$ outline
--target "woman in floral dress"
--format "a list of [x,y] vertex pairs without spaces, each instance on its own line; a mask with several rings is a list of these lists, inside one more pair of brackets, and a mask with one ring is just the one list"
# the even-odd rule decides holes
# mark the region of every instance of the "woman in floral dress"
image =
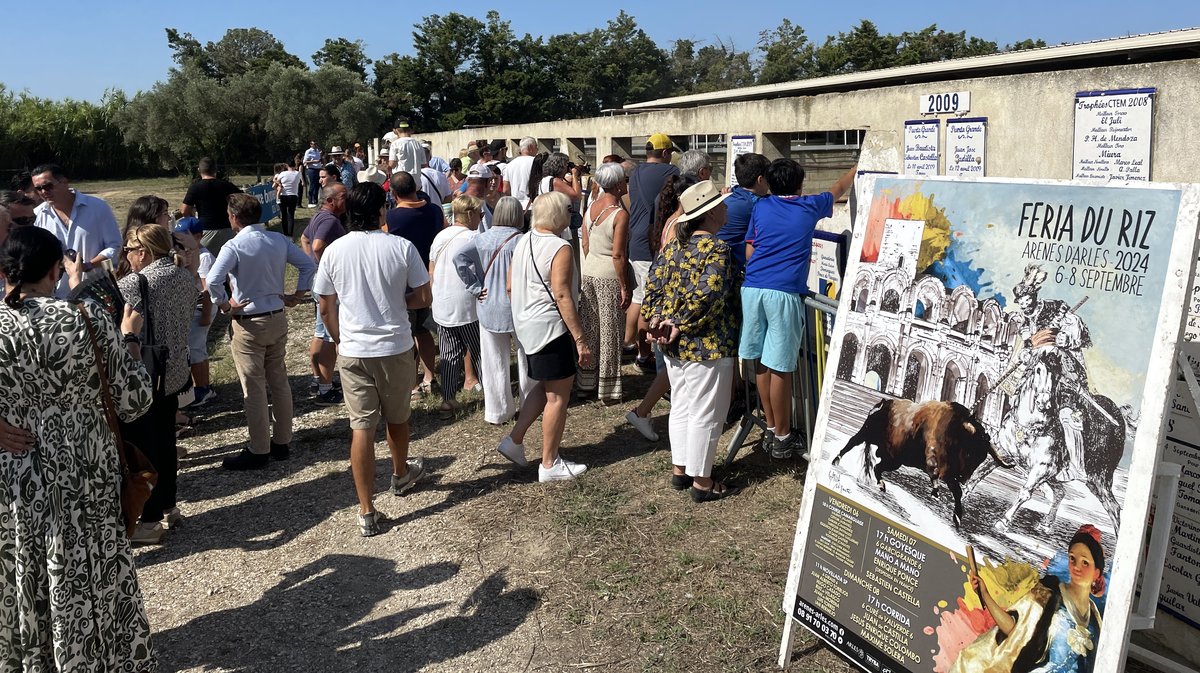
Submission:
[[711,479],[711,471],[716,449],[728,410],[735,373],[739,331],[740,305],[737,292],[738,272],[729,246],[714,235],[726,221],[725,199],[729,197],[709,180],[690,186],[679,198],[684,211],[676,221],[675,233],[656,258],[647,276],[646,300],[641,309],[650,337],[661,345],[673,394],[669,425],[673,470],[670,486],[678,490],[690,489],[694,502],[705,502],[730,496],[738,490]]
[[[54,235],[33,226],[14,231],[0,251],[0,267],[9,285],[0,309],[0,413],[7,422],[32,433],[35,443],[29,450],[0,450],[0,673],[139,673],[157,668],[129,545],[121,518],[119,492],[121,478],[115,440],[104,417],[97,362],[80,307],[52,297],[63,263],[63,249]],[[135,337],[122,338],[112,321],[99,318],[102,308],[93,304],[87,307],[109,378],[109,389],[122,419],[129,420],[146,411],[151,401],[150,381],[140,361],[140,346]],[[140,334],[142,318],[127,307],[120,330],[128,335]]]

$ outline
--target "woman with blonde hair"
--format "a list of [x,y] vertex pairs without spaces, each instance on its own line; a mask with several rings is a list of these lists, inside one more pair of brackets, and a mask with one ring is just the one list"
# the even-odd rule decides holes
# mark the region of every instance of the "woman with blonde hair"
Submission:
[[[186,259],[176,247],[171,233],[160,224],[145,224],[132,227],[127,231],[123,250],[131,271],[118,281],[118,286],[127,304],[146,318],[141,338],[146,350],[142,360],[151,364],[154,386],[152,403],[148,412],[136,420],[123,425],[124,437],[141,449],[159,473],[158,482],[143,510],[141,520],[131,540],[140,543],[160,543],[166,529],[182,518],[176,504],[178,461],[175,427],[179,393],[189,384],[188,337],[192,315],[198,295],[193,274],[185,268]],[[150,346],[166,347],[165,357],[153,362],[155,349]]]
[[[479,332],[482,356],[480,363],[485,402],[484,417],[487,422],[498,425],[511,420],[516,410],[511,388],[510,362],[514,336],[514,325],[510,299],[506,287],[509,270],[523,222],[523,211],[518,199],[508,196],[500,199],[493,215],[492,227],[474,237],[459,250],[454,259],[458,274],[470,292],[478,298]],[[528,378],[525,354],[517,342],[517,355],[522,404],[532,386]]]
[[[479,327],[476,296],[469,291],[457,272],[454,260],[455,255],[474,238],[482,220],[482,199],[463,193],[452,202],[453,224],[441,230],[433,240],[430,250],[429,272],[432,282],[433,304],[433,317],[438,326],[439,349],[441,356],[438,366],[439,382],[443,401],[439,411],[442,420],[450,420],[459,406],[455,397],[463,383],[472,380],[478,381],[477,366],[480,360]],[[467,372],[468,366],[476,370]],[[465,360],[469,352],[470,361]]]
[[534,200],[531,230],[519,239],[515,248],[509,275],[514,326],[517,339],[526,353],[529,377],[536,382],[521,408],[513,431],[503,439],[497,449],[504,457],[521,466],[528,465],[522,440],[536,418],[543,415],[542,432],[543,441],[539,471],[539,482],[570,480],[586,471],[587,466],[562,459],[559,452],[565,426],[568,402],[577,367],[590,367],[595,359],[586,341],[576,306],[577,296],[573,283],[574,265],[570,244],[560,236],[570,223],[569,197],[553,191]]

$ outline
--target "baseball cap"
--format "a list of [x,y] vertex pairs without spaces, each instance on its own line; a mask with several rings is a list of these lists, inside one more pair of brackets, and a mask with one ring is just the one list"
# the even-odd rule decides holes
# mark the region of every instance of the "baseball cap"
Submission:
[[198,218],[189,216],[180,218],[176,223],[174,230],[177,233],[184,233],[195,234],[203,232],[203,227]]
[[661,133],[656,133],[648,137],[647,145],[651,147],[654,150],[672,150],[677,151],[679,150],[668,135]]
[[487,165],[475,164],[468,169],[467,178],[490,179],[493,177],[493,171]]
[[498,139],[491,142],[488,147],[494,156],[498,154],[507,147],[507,143],[502,139]]

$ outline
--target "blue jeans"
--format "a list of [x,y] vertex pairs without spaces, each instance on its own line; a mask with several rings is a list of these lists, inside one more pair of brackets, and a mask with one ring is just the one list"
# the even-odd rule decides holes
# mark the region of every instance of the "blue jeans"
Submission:
[[305,168],[308,185],[308,203],[315,204],[318,202],[320,186],[319,181],[319,174],[320,168],[310,168]]

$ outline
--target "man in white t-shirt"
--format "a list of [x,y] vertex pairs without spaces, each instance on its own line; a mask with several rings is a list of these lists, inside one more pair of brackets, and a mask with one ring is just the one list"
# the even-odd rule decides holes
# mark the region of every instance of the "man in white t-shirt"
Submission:
[[402,171],[415,175],[419,174],[421,166],[427,162],[424,150],[417,139],[411,137],[411,128],[407,118],[400,117],[394,123],[394,132],[396,136],[389,148],[389,166],[393,172]]
[[520,155],[507,164],[505,179],[505,192],[519,200],[523,209],[527,207],[529,199],[528,186],[532,166],[537,150],[537,140],[531,137],[521,139],[518,150]]
[[373,183],[361,183],[349,192],[350,231],[325,248],[313,288],[319,299],[322,318],[339,351],[338,366],[341,373],[345,403],[352,428],[351,466],[360,507],[358,520],[362,536],[377,535],[383,517],[373,507],[375,459],[374,449],[376,430],[381,417],[386,425],[387,439],[393,462],[391,491],[399,497],[429,476],[421,458],[408,458],[409,441],[410,393],[417,373],[407,310],[426,308],[432,303],[429,276],[415,247],[405,239],[381,231],[387,204],[383,190]]
[[451,198],[451,188],[447,176],[432,167],[426,162],[421,168],[420,174],[422,181],[421,189],[428,197],[429,202],[440,207],[446,201]]

